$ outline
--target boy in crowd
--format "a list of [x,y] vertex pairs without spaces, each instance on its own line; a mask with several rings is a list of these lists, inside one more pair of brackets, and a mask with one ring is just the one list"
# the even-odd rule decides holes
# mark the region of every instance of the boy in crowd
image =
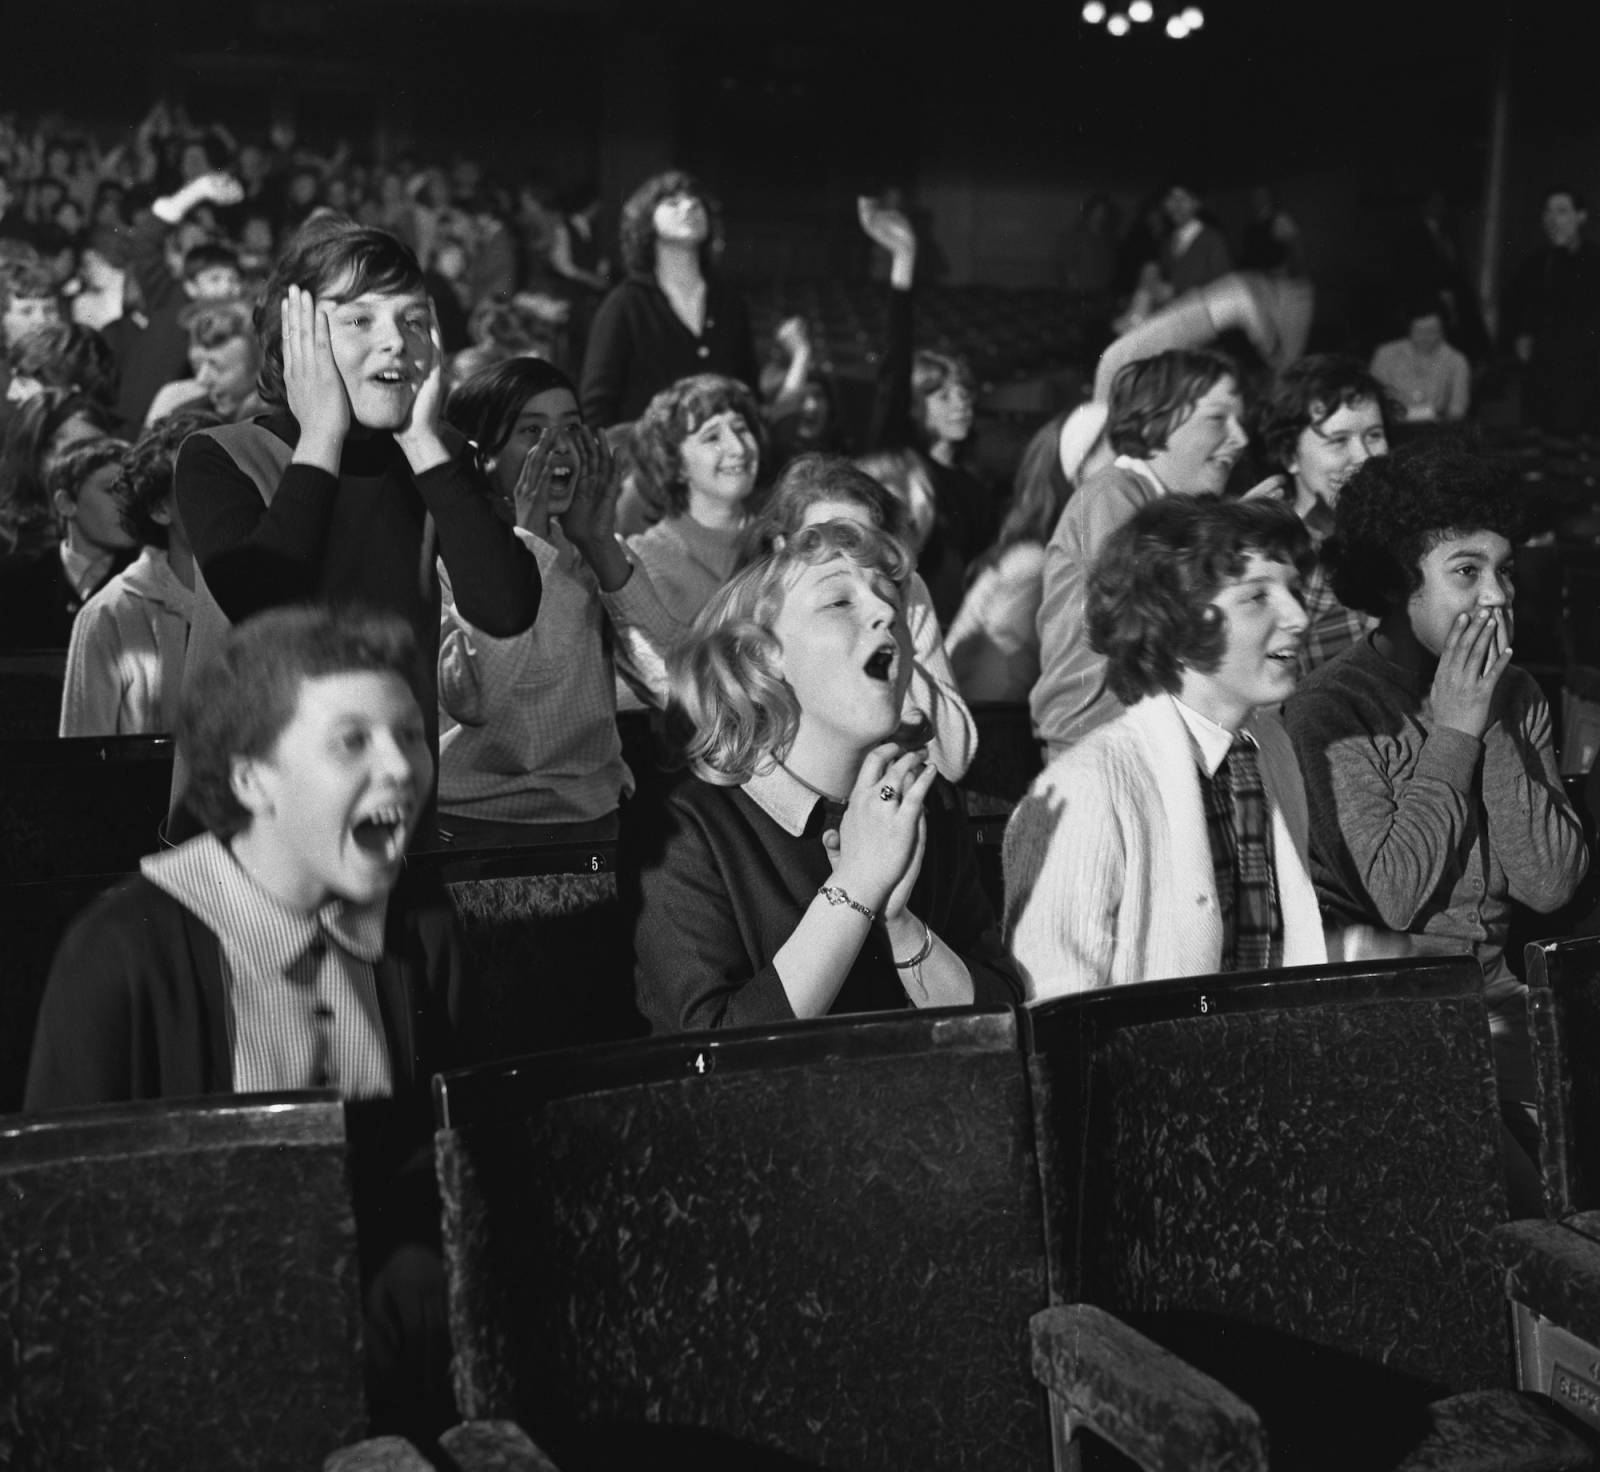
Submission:
[[36,261],[23,260],[9,265],[0,272],[0,346],[9,351],[28,335],[62,322],[60,298],[54,278],[46,267]]
[[[1317,553],[1332,531],[1339,491],[1371,457],[1388,453],[1391,404],[1378,381],[1354,358],[1331,354],[1306,357],[1287,371],[1263,416],[1260,435],[1267,458],[1288,473],[1288,503],[1306,527]],[[1302,674],[1323,663],[1363,636],[1371,620],[1363,613],[1345,608],[1335,597],[1327,570],[1319,563],[1307,579],[1303,591],[1309,626],[1301,657]]]
[[1227,358],[1207,351],[1170,351],[1127,365],[1114,379],[1105,431],[1116,460],[1088,479],[1066,505],[1046,549],[1042,599],[1038,616],[1042,671],[1030,697],[1034,727],[1052,757],[1118,714],[1121,707],[1108,682],[1105,658],[1089,646],[1085,611],[1091,566],[1111,535],[1145,504],[1168,495],[1219,495],[1247,439],[1241,420],[1243,409],[1234,368]]
[[1306,531],[1291,511],[1273,502],[1171,496],[1144,506],[1108,540],[1089,581],[1087,619],[1091,647],[1104,658],[1108,689],[1127,709],[1051,762],[1008,824],[1004,844],[1006,936],[1030,999],[1149,979],[1319,963],[1327,958],[1322,923],[1306,863],[1306,802],[1289,740],[1271,712],[1294,688],[1298,647],[1306,626],[1299,585],[1312,560]]
[[122,524],[111,488],[119,476],[126,441],[96,436],[64,452],[46,472],[46,486],[60,535],[60,543],[46,543],[0,560],[0,646],[16,649],[62,649],[68,646],[74,620],[81,607],[132,559],[134,542]]
[[41,1007],[24,1098],[29,1111],[133,1100],[333,1087],[351,1104],[352,1172],[368,1311],[366,1347],[373,1429],[429,1437],[453,1422],[431,1158],[430,1077],[450,1062],[460,958],[448,901],[403,869],[406,844],[425,809],[433,775],[418,687],[416,643],[402,620],[301,607],[273,610],[231,631],[185,695],[178,732],[190,771],[188,797],[206,831],[143,861],[140,872],[78,917],[57,952]]
[[1412,950],[1427,954],[1471,953],[1483,967],[1503,1113],[1529,1158],[1508,1161],[1514,1206],[1538,1212],[1537,1143],[1524,988],[1507,963],[1505,948],[1513,900],[1545,914],[1569,900],[1588,866],[1583,833],[1557,774],[1547,705],[1533,677],[1512,665],[1514,558],[1521,517],[1514,491],[1490,462],[1447,441],[1429,440],[1369,461],[1340,494],[1328,556],[1339,601],[1378,618],[1375,631],[1308,676],[1284,713],[1303,771],[1310,813],[1312,874],[1329,925],[1364,924],[1407,935]]
[[63,737],[156,734],[175,732],[194,587],[194,557],[173,510],[173,468],[179,444],[190,432],[218,424],[216,415],[195,411],[171,416],[143,435],[123,457],[111,490],[123,528],[141,546],[137,560],[108,581],[80,610],[73,624],[65,675],[60,731]]

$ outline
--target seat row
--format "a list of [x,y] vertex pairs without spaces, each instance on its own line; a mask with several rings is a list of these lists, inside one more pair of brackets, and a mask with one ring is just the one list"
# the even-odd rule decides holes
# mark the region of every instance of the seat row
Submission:
[[[566,1471],[690,1460],[701,1468],[1016,1469],[1074,1465],[1081,1441],[1104,1440],[1147,1469],[1593,1466],[1590,1440],[1550,1398],[1516,1392],[1506,1283],[1566,1377],[1542,1382],[1581,1416],[1600,1299],[1600,1246],[1582,1218],[1600,1181],[1593,1070],[1583,1065],[1584,1028],[1600,1024],[1600,941],[1545,948],[1535,995],[1551,1221],[1506,1226],[1489,1026],[1475,963],[1450,958],[1151,983],[1010,1009],[890,1014],[564,1050],[441,1075],[434,1087],[458,1406],[468,1424],[516,1422]],[[337,1244],[319,1227],[316,1273],[290,1263],[303,1213],[335,1213],[332,1169],[286,1190],[264,1156],[260,1186],[163,1159],[204,1145],[199,1119],[240,1102],[16,1120],[0,1143],[0,1325],[15,1353],[0,1356],[0,1405],[34,1406],[31,1435],[108,1419],[134,1395],[181,1407],[232,1393],[302,1422],[313,1409],[311,1321],[330,1320],[327,1355],[339,1356]],[[119,1467],[239,1466],[287,1466],[172,1438],[157,1457],[127,1414]],[[93,1130],[145,1163],[117,1174],[84,1141]],[[215,1266],[238,1252],[278,1266],[225,1279]],[[288,1130],[296,1105],[260,1111],[261,1140]],[[350,1435],[348,1417],[319,1427],[324,1447]],[[95,1372],[68,1383],[59,1370],[82,1353]],[[41,1466],[112,1465],[54,1451]],[[1527,1384],[1540,1367],[1531,1337],[1520,1358]],[[296,1359],[277,1380],[255,1358]]]

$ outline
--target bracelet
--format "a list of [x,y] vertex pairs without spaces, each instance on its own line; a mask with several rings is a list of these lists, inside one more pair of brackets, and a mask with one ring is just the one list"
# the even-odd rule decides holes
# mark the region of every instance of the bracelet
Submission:
[[841,887],[825,884],[819,888],[818,893],[832,906],[846,906],[867,918],[870,923],[877,918],[875,911],[857,902]]
[[893,965],[898,969],[907,969],[916,967],[926,960],[933,947],[934,939],[931,930],[926,921],[922,921],[924,928],[924,938],[921,948],[911,957],[903,961],[899,960],[893,960]]

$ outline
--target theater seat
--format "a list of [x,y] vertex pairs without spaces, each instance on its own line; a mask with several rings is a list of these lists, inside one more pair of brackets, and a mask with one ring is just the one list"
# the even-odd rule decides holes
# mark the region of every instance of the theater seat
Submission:
[[1025,1472],[1050,1465],[1043,1397],[1029,1375],[1027,1319],[1045,1300],[1044,1257],[1025,1077],[1012,1013],[964,1010],[832,1019],[549,1054],[444,1076],[437,1084],[439,1159],[459,1403],[466,1416],[513,1416],[568,1472],[617,1467],[931,1469]]
[[[1094,1304],[1215,1381],[1259,1415],[1274,1468],[1544,1468],[1592,1466],[1590,1447],[1545,1401],[1515,1393],[1497,1229],[1505,1220],[1494,1075],[1480,971],[1466,958],[1149,983],[1054,1000],[1029,1009],[1028,1034],[1053,1302]],[[1174,1437],[1133,1444],[1113,1418],[1097,1430],[1148,1467],[1235,1465],[1185,1459],[1189,1421],[1174,1422]],[[1038,1359],[1063,1413],[1074,1403],[1059,1348],[1071,1322],[1047,1314],[1036,1325]]]

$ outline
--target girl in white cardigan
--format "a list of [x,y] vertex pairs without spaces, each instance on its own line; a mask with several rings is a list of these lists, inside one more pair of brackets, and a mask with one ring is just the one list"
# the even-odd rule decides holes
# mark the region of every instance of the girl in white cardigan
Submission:
[[1227,970],[1238,937],[1237,840],[1219,835],[1223,862],[1215,859],[1208,806],[1218,807],[1214,778],[1237,738],[1255,746],[1267,807],[1273,925],[1268,965],[1321,963],[1327,957],[1316,897],[1307,873],[1307,807],[1294,753],[1273,711],[1294,688],[1296,660],[1307,622],[1299,588],[1312,560],[1307,535],[1295,515],[1275,503],[1168,497],[1146,506],[1109,540],[1092,574],[1087,614],[1091,644],[1108,658],[1110,687],[1129,709],[1051,762],[1012,817],[1005,839],[1006,934],[1031,1000],[1107,985]]

